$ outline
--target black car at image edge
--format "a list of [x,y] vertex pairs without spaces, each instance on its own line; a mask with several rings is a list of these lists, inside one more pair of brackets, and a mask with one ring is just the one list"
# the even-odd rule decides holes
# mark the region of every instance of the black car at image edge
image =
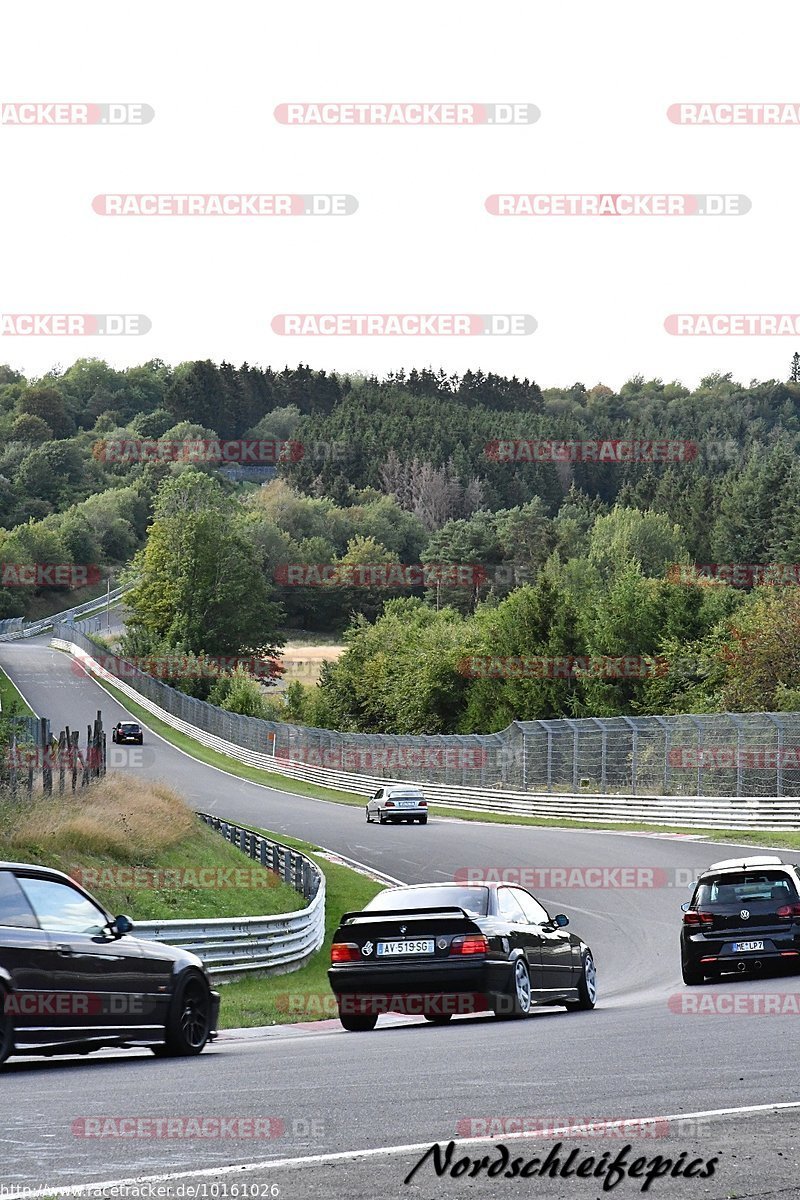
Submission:
[[483,882],[400,886],[382,891],[359,912],[345,913],[333,938],[328,979],[336,998],[340,1021],[347,1031],[373,1030],[381,1012],[406,1012],[443,1025],[453,1016],[485,1011],[499,1016],[524,1017],[537,1005],[557,1005],[574,1011],[594,1009],[597,994],[596,971],[591,950],[581,938],[566,931],[569,920],[562,913],[554,917],[526,890],[512,885]]
[[132,936],[133,923],[125,916],[114,917],[70,877],[58,871],[35,865],[0,862],[0,1063],[16,1054],[84,1054],[103,1047],[149,1047],[158,1056],[196,1055],[216,1036],[220,999],[201,960],[189,951]]
[[781,966],[800,969],[800,874],[794,865],[786,864],[778,857],[758,856],[749,858],[724,860],[710,865],[697,879],[691,901],[683,905],[683,921],[680,940],[682,976],[686,985],[702,984],[707,976],[716,977],[732,972],[739,974]]

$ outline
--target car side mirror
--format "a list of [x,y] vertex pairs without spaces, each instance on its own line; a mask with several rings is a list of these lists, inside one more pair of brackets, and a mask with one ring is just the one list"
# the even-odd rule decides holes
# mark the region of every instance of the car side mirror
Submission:
[[690,904],[689,902],[685,902],[681,904],[681,909],[684,913],[685,912],[689,910]]
[[119,915],[114,918],[112,925],[112,931],[115,937],[120,937],[133,931],[134,927],[133,921],[127,915]]
[[566,915],[562,914],[557,914],[553,919],[553,923],[558,927],[565,927],[569,925],[569,919]]

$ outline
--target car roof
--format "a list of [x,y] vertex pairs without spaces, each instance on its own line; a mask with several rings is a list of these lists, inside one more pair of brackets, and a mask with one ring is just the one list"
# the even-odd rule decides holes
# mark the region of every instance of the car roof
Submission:
[[56,869],[42,864],[34,864],[9,861],[0,861],[0,871],[20,871],[42,873],[57,877],[74,885],[76,881],[67,874]]
[[387,791],[394,793],[421,793],[422,789],[419,785],[409,784],[400,784],[396,785],[385,785]]
[[496,889],[501,886],[517,886],[515,885],[506,885],[493,881],[472,881],[461,883],[453,881],[432,881],[427,883],[411,885],[398,885],[384,890],[391,891],[406,891],[435,888],[440,889],[452,888],[461,890],[475,888],[485,888]]
[[702,872],[701,877],[713,873],[738,872],[765,867],[780,867],[789,868],[791,864],[784,863],[780,858],[773,856],[756,856],[747,858],[723,860],[712,864]]

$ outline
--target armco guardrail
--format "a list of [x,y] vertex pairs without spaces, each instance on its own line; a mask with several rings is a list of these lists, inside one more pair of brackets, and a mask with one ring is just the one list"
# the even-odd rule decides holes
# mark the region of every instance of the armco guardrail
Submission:
[[35,636],[59,625],[69,625],[77,618],[86,613],[94,612],[109,603],[120,599],[128,588],[120,587],[106,594],[67,610],[52,615],[35,622],[25,622],[21,617],[0,621],[0,641],[8,641]]
[[[688,828],[765,829],[800,830],[800,800],[777,797],[633,795],[569,792],[539,793],[515,789],[473,787],[425,782],[425,793],[430,805],[518,815],[597,822],[683,825]],[[93,674],[108,681],[147,712],[204,745],[241,762],[276,773],[364,796],[392,779],[330,769],[276,755],[273,749],[250,749],[194,725],[162,707],[100,664],[94,656],[103,653],[77,631],[66,630],[50,644],[71,653]],[[274,723],[245,718],[252,727],[270,727]],[[195,705],[202,703],[184,695],[183,699]],[[235,716],[218,710],[225,717]]]
[[309,901],[306,908],[274,916],[135,922],[135,935],[190,950],[202,958],[210,974],[221,981],[254,973],[271,974],[287,973],[300,968],[323,944],[325,933],[325,876],[316,864],[300,852],[273,841],[254,831],[222,820],[209,814],[199,814],[204,821],[252,859],[279,876]]

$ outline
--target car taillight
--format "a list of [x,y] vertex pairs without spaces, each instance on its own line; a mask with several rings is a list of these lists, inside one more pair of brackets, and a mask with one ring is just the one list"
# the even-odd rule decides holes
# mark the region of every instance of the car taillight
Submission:
[[418,804],[419,807],[427,807],[427,801],[424,800],[420,800]]
[[791,919],[795,917],[800,917],[800,904],[796,903],[783,906],[777,909],[777,916],[782,919]]
[[389,800],[388,799],[385,803],[385,807],[394,807],[395,805],[393,801]]
[[453,938],[450,948],[451,955],[465,955],[486,954],[488,951],[488,943],[485,935],[470,935],[459,935]]
[[684,913],[683,920],[684,925],[693,926],[709,925],[713,924],[714,918],[712,913],[696,911],[691,910]]
[[333,943],[331,947],[331,963],[338,963],[356,961],[361,960],[361,951],[358,945],[354,943]]

